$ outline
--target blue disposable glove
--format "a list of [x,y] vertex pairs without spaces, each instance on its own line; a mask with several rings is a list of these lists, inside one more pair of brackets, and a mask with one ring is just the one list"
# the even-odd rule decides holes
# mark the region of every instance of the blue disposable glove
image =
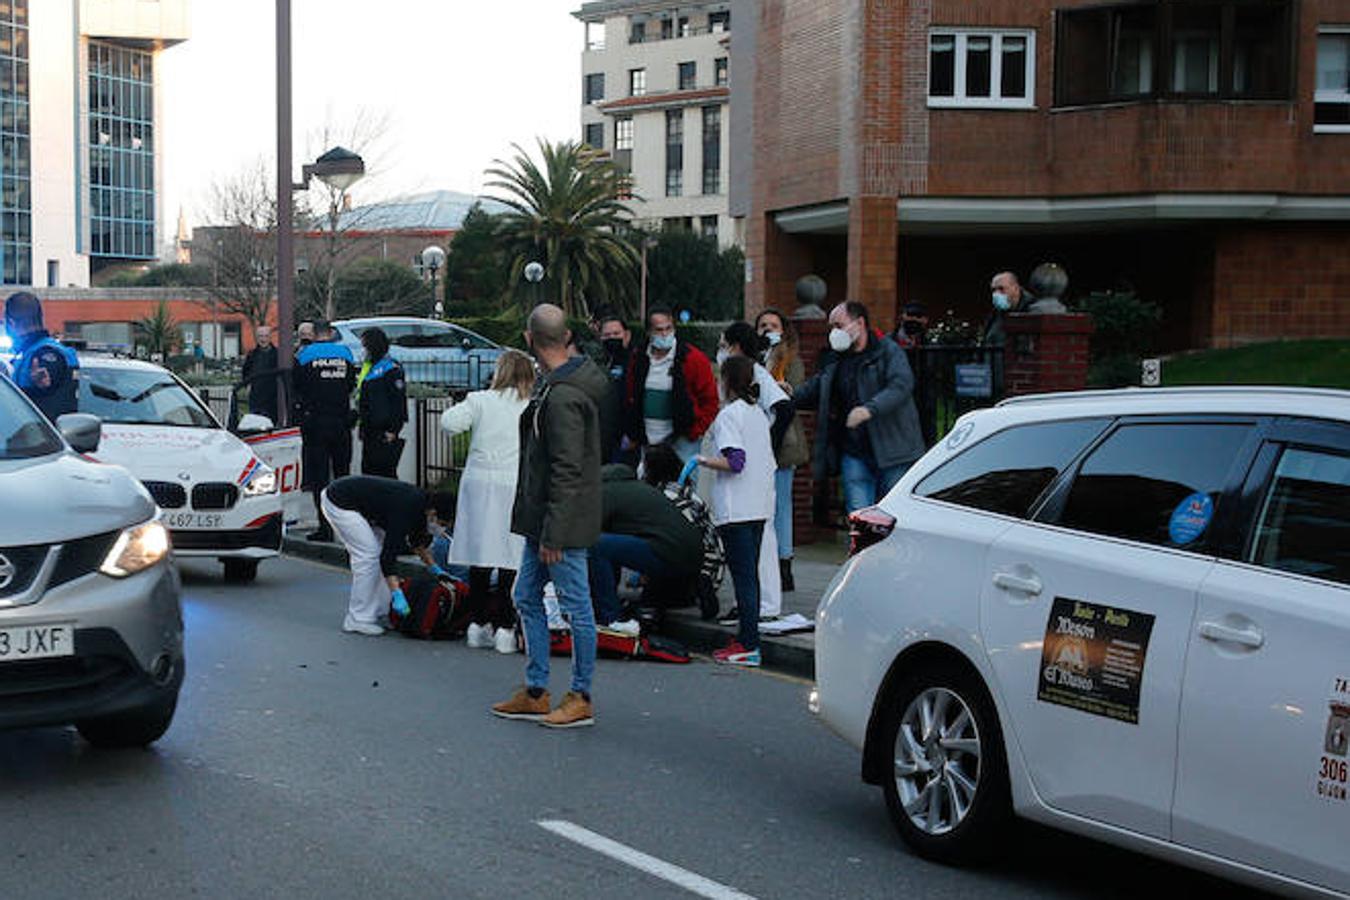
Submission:
[[401,587],[391,591],[391,600],[392,608],[401,616],[406,616],[412,611]]
[[433,564],[428,567],[428,572],[438,579],[448,577],[448,573],[437,564]]
[[682,470],[677,483],[683,486],[698,468],[699,464],[697,457],[694,457],[686,462]]

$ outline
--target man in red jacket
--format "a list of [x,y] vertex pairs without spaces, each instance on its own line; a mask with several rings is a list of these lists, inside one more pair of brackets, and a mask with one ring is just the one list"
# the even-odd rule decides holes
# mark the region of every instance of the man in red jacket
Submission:
[[676,338],[673,315],[669,309],[658,307],[648,312],[648,345],[635,354],[627,374],[624,409],[626,440],[641,447],[667,443],[686,461],[697,454],[703,437],[718,413],[719,404],[717,388],[710,359],[696,347]]

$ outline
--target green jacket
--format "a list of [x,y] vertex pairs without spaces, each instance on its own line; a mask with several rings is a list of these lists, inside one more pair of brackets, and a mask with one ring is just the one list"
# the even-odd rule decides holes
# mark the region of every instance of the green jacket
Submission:
[[584,549],[594,545],[601,532],[601,443],[599,409],[610,386],[606,374],[589,359],[574,356],[568,363],[546,376],[520,421],[520,458],[518,480],[511,525],[512,531],[545,546],[560,549]]
[[701,565],[703,554],[702,534],[666,496],[662,490],[637,479],[634,471],[629,465],[606,465],[602,470],[602,529],[605,533],[632,536],[646,540],[658,558],[675,570],[687,574],[696,573]]

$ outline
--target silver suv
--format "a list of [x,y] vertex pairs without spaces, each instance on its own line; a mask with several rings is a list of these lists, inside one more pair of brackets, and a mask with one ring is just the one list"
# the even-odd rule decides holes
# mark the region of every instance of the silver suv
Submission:
[[172,719],[184,673],[183,630],[178,578],[170,562],[169,534],[157,520],[157,507],[141,484],[119,467],[96,463],[80,455],[97,449],[101,426],[97,417],[79,414],[61,416],[55,429],[6,377],[0,375],[0,612],[0,729],[73,724],[87,741],[101,747],[144,746],[162,737]]

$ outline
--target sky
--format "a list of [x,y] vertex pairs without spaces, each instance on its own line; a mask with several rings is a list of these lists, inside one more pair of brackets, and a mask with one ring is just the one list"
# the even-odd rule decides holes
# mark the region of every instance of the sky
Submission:
[[[364,151],[370,175],[352,189],[357,204],[406,193],[444,189],[478,194],[486,181],[482,172],[497,158],[508,157],[513,142],[532,148],[536,137],[576,139],[579,131],[581,24],[571,16],[581,0],[292,0],[294,173],[329,147],[322,145],[324,130],[343,137],[360,121],[388,123]],[[192,0],[191,38],[160,56],[163,91],[160,144],[164,157],[164,210],[166,233],[172,234],[182,207],[190,226],[209,223],[211,186],[263,161],[274,168],[276,136],[275,89],[275,0]]]

